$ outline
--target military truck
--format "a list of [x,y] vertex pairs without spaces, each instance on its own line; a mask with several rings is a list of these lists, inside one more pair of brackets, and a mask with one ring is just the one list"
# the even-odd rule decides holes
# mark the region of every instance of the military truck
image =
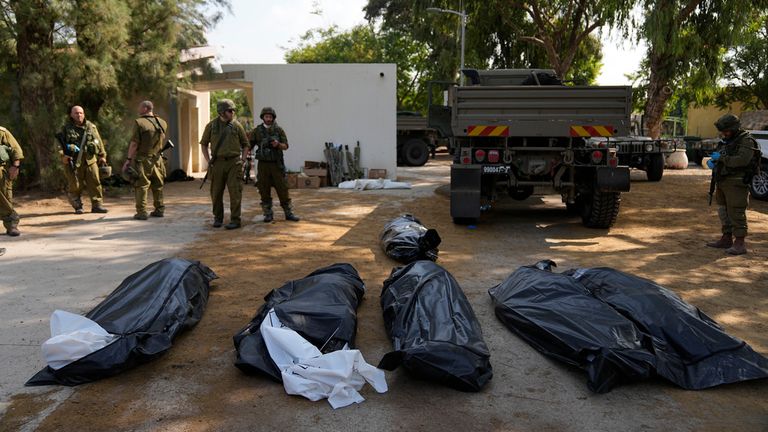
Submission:
[[439,133],[434,129],[427,126],[427,119],[419,113],[408,111],[399,111],[397,115],[397,161],[398,165],[416,166],[422,166],[427,162],[430,155],[434,157],[437,146],[440,139]]
[[[552,70],[512,69],[487,71],[463,70],[469,84],[461,86],[454,83],[432,82],[429,93],[428,125],[449,137],[454,156],[451,169],[450,212],[455,223],[474,223],[479,219],[482,209],[487,209],[503,194],[522,201],[535,193],[559,193],[569,210],[580,215],[584,226],[606,229],[614,223],[619,212],[620,193],[630,190],[629,167],[619,165],[616,149],[603,142],[590,142],[589,137],[598,136],[629,135],[631,108],[631,86],[563,86]],[[448,105],[434,104],[432,98],[436,90],[447,91]]]

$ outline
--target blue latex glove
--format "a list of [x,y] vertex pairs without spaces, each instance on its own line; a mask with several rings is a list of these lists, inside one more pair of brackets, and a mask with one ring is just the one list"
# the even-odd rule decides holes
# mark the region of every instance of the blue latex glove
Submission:
[[721,157],[721,153],[716,151],[711,153],[711,157],[710,155],[712,161],[717,161]]
[[73,144],[69,144],[68,147],[69,152],[72,153],[78,153],[80,150],[78,146]]
[[716,165],[712,158],[707,161],[707,167],[710,169],[714,169],[715,165]]

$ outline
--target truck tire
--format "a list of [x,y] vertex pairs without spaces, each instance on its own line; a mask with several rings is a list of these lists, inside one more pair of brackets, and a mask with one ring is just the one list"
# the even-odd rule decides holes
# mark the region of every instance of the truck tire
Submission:
[[591,195],[584,196],[580,203],[581,207],[581,211],[582,221],[585,226],[591,228],[601,228],[603,229],[611,227],[615,222],[619,212],[620,204],[620,192],[603,192],[595,190]]
[[661,180],[663,175],[665,162],[663,154],[654,154],[650,156],[650,162],[646,170],[647,177],[648,181],[656,182]]
[[768,164],[763,164],[760,174],[754,176],[750,185],[750,192],[753,198],[761,200],[768,200]]
[[457,225],[473,225],[477,224],[478,220],[477,218],[458,217],[454,217],[453,219],[453,223]]
[[429,157],[429,148],[426,142],[421,139],[414,138],[406,141],[402,148],[402,159],[407,165],[414,166],[423,166],[427,161]]

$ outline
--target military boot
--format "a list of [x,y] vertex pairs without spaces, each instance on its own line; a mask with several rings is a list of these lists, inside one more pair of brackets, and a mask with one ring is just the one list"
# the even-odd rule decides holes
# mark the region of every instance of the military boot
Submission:
[[92,202],[92,209],[91,213],[106,213],[109,211],[100,203],[96,202]]
[[6,227],[6,231],[7,235],[14,237],[19,236],[20,232],[17,227],[19,221],[18,216],[14,217],[13,215],[7,218],[9,219],[4,220],[4,224]]
[[75,210],[75,214],[82,214],[84,213],[83,209],[83,205],[81,200],[78,196],[78,198],[71,198],[70,196],[70,202],[74,209]]
[[285,215],[285,219],[289,221],[293,221],[295,222],[300,221],[300,218],[294,214],[292,209],[292,205],[288,204],[286,205],[282,205]]
[[262,202],[261,205],[263,212],[264,217],[263,221],[266,223],[271,223],[274,219],[272,207],[272,203],[270,202]]
[[719,240],[711,242],[706,243],[706,246],[714,248],[729,249],[733,244],[733,239],[732,234],[723,234]]
[[735,241],[734,241],[732,246],[726,250],[726,253],[732,255],[739,255],[746,254],[747,252],[745,241],[745,237],[735,237]]

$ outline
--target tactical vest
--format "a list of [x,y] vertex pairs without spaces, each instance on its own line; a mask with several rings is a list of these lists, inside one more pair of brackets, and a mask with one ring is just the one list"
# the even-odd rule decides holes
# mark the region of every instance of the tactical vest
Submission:
[[64,136],[67,144],[73,144],[79,147],[81,144],[83,132],[88,134],[84,145],[85,148],[80,150],[85,152],[84,157],[88,159],[98,154],[98,146],[96,137],[92,130],[93,126],[90,122],[86,121],[83,127],[77,126],[72,123],[71,122],[64,127]]
[[267,162],[278,162],[283,160],[283,152],[278,148],[272,147],[271,142],[274,140],[280,141],[280,136],[275,132],[277,127],[273,125],[272,128],[268,129],[262,124],[256,128],[261,140],[256,144],[256,148],[254,150],[254,156],[257,160]]

